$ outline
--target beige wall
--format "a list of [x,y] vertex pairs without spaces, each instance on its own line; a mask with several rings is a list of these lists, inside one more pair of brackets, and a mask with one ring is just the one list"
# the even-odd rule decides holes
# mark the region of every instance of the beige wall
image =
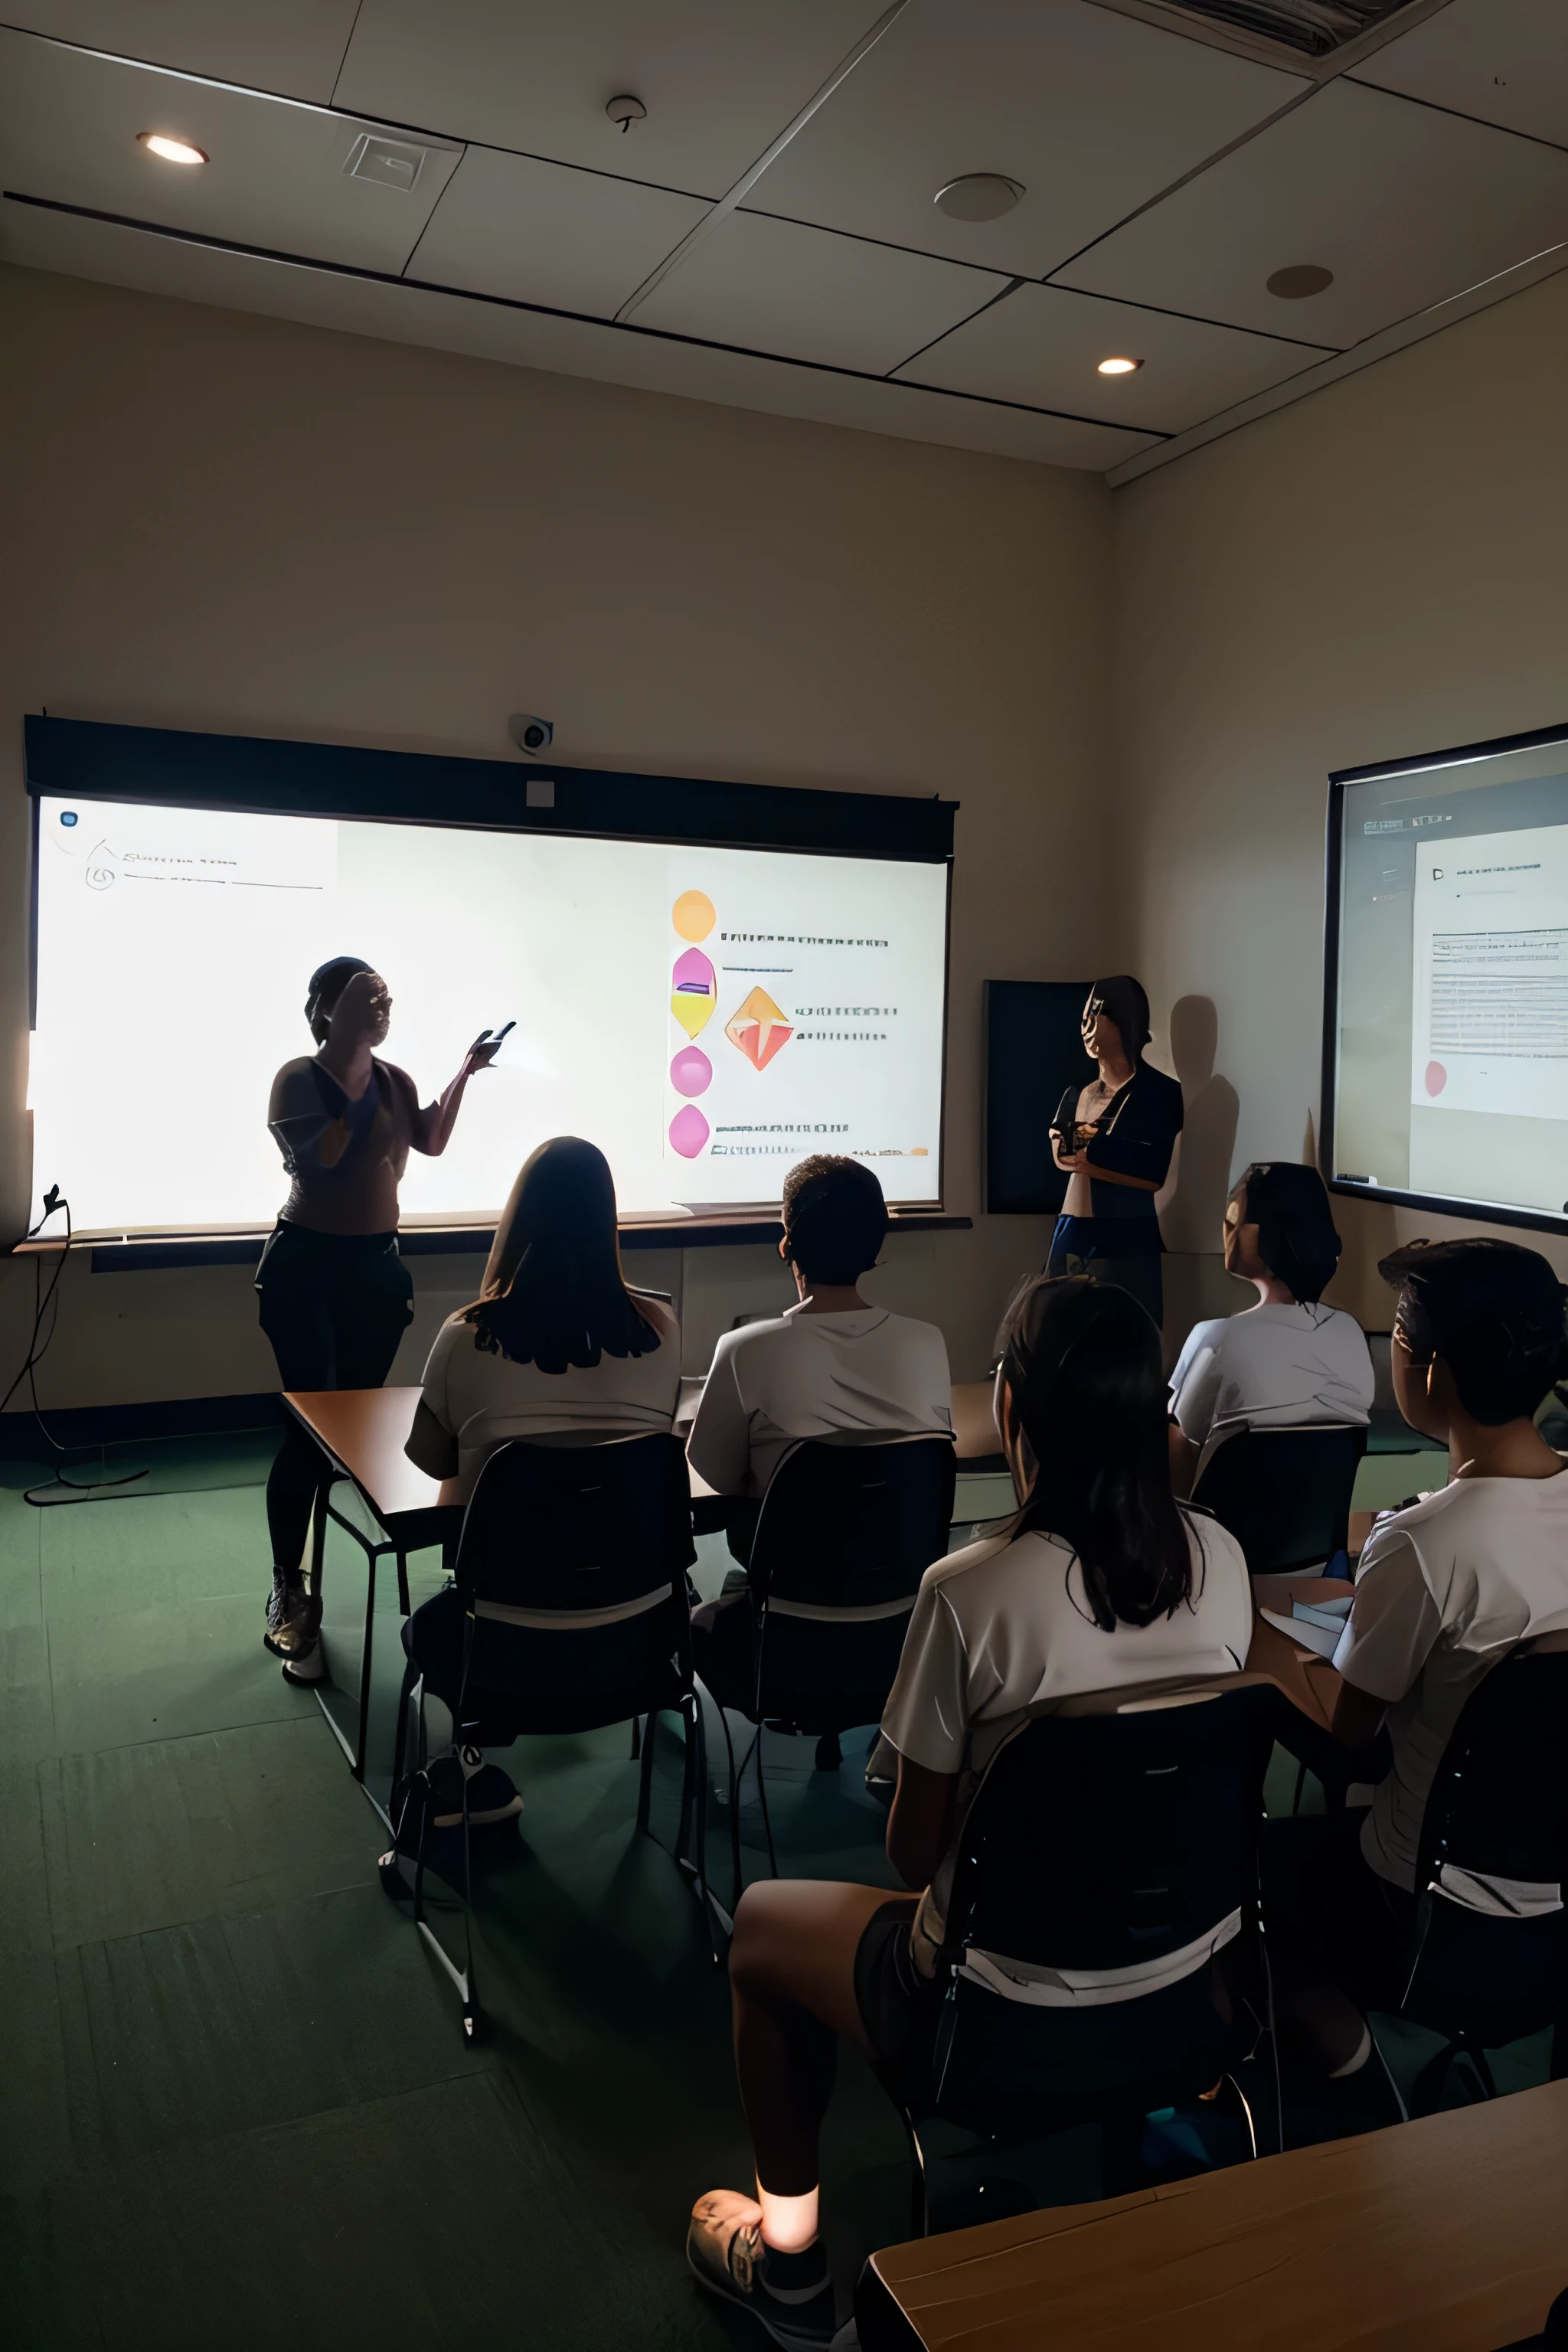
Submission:
[[[1329,771],[1559,723],[1568,712],[1568,273],[1133,484],[1116,495],[1115,759],[1119,814],[1112,904],[1157,1007],[1186,996],[1210,999],[1217,1012],[1216,1071],[1239,1097],[1232,1113],[1207,1097],[1209,1128],[1237,1119],[1233,1160],[1301,1155],[1315,1117],[1319,1079],[1324,820]],[[1485,1228],[1346,1201],[1339,1204],[1347,1257],[1336,1296],[1386,1328],[1389,1302],[1374,1261],[1399,1238]],[[1194,1255],[1170,1268],[1174,1297],[1247,1297]],[[1224,1187],[1211,1172],[1181,1238],[1195,1253],[1216,1216]],[[1568,1244],[1542,1244],[1568,1275]]]
[[[0,1232],[26,1223],[25,924],[27,836],[20,764],[24,711],[504,757],[506,715],[521,706],[553,716],[563,761],[760,782],[925,793],[962,799],[954,896],[947,1168],[950,1207],[978,1213],[981,979],[1069,976],[1093,962],[1100,917],[1091,839],[1104,779],[1110,496],[1099,478],[618,389],[12,269],[0,271],[0,484],[5,610],[0,613]],[[73,1263],[40,1393],[57,1405],[256,1390],[272,1378],[241,1271],[94,1277]],[[970,1234],[894,1241],[879,1293],[944,1325],[958,1373],[976,1374],[1012,1276],[1042,1255],[1044,1225],[1002,1219]],[[684,1295],[695,1358],[734,1312],[780,1300],[782,1274],[756,1252],[702,1251],[644,1268]],[[398,1373],[407,1376],[436,1318],[478,1277],[466,1261],[418,1262],[420,1319]],[[30,1318],[31,1272],[0,1265],[0,1363],[17,1360]]]

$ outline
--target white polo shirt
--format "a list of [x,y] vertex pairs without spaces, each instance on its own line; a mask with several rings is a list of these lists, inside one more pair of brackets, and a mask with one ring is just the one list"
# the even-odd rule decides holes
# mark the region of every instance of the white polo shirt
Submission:
[[1568,1475],[1542,1478],[1461,1477],[1410,1508],[1379,1521],[1362,1555],[1351,1614],[1334,1656],[1335,1668],[1355,1687],[1388,1703],[1393,1769],[1376,1790],[1362,1834],[1363,1855],[1378,1874],[1412,1892],[1426,1798],[1464,1704],[1487,1672],[1525,1639],[1568,1629]]
[[[1192,1600],[1145,1627],[1120,1623],[1107,1633],[1094,1620],[1078,1556],[1065,1538],[1035,1531],[988,1538],[937,1562],[925,1571],[882,1722],[883,1733],[900,1755],[933,1772],[959,1776],[959,1822],[993,1756],[1031,1707],[1046,1700],[1184,1675],[1229,1675],[1244,1669],[1254,1626],[1251,1582],[1243,1551],[1235,1538],[1206,1514],[1184,1512],[1193,1567]],[[950,1854],[923,1898],[916,1927],[916,1958],[923,1964],[941,1942],[952,1868]]]
[[604,1355],[594,1367],[569,1366],[560,1373],[545,1373],[533,1362],[521,1363],[477,1347],[475,1328],[458,1315],[447,1319],[437,1335],[423,1377],[423,1403],[458,1446],[458,1480],[468,1495],[489,1454],[510,1439],[605,1431],[627,1435],[669,1432],[680,1391],[680,1346],[679,1320],[663,1302],[638,1297],[639,1308],[661,1336],[659,1347],[637,1358]]
[[851,1432],[952,1434],[951,1384],[944,1339],[937,1327],[874,1307],[831,1314],[807,1314],[798,1306],[778,1319],[744,1327],[721,1336],[688,1441],[688,1459],[716,1494],[761,1497],[784,1454],[802,1440]]
[[1189,1441],[1201,1446],[1216,1428],[1237,1424],[1256,1428],[1366,1424],[1373,1398],[1373,1371],[1365,1335],[1353,1316],[1321,1304],[1262,1305],[1234,1316],[1198,1323],[1187,1339],[1170,1378],[1170,1412]]

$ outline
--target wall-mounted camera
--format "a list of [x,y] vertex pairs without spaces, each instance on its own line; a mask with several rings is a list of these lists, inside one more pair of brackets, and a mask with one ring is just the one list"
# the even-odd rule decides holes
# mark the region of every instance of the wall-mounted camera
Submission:
[[554,731],[552,721],[529,714],[514,714],[509,721],[509,731],[513,743],[526,754],[537,755],[552,744]]

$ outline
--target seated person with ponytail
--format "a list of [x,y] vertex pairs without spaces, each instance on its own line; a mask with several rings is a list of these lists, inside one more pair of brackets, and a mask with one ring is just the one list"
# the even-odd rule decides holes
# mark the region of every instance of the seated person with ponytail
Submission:
[[[406,1452],[430,1476],[457,1479],[467,1496],[489,1454],[510,1439],[536,1438],[590,1443],[670,1431],[680,1390],[679,1325],[668,1302],[626,1285],[619,1258],[616,1195],[610,1168],[596,1146],[575,1138],[558,1137],[538,1147],[521,1171],[500,1221],[479,1298],[445,1322],[432,1348]],[[404,1627],[405,1647],[424,1674],[427,1693],[453,1704],[462,1679],[463,1610],[450,1584],[415,1612]],[[457,1726],[452,1754],[436,1765],[439,1828],[461,1817],[459,1769],[468,1778],[468,1818],[478,1825],[504,1820],[521,1810],[521,1801],[507,1775],[462,1741]]]
[[736,2063],[756,2161],[757,2193],[716,2189],[699,2200],[689,2225],[688,2259],[700,2282],[752,2315],[781,2344],[831,2344],[835,2316],[818,2224],[817,2136],[832,2087],[837,2036],[899,2072],[928,2067],[944,1986],[934,1969],[966,1806],[1000,1746],[1038,1701],[1177,1675],[1237,1672],[1253,1629],[1250,1584],[1240,1546],[1213,1520],[1189,1513],[1172,1496],[1165,1453],[1159,1334],[1145,1310],[1121,1288],[1079,1277],[1033,1279],[1004,1324],[995,1410],[1021,1507],[1006,1531],[934,1563],[923,1579],[882,1727],[898,1754],[898,1780],[887,1832],[888,1858],[914,1895],[833,1882],[759,1881],[741,1896],[730,1958]]
[[1227,1272],[1254,1284],[1259,1304],[1236,1315],[1201,1322],[1190,1333],[1170,1378],[1169,1432],[1173,1481],[1179,1495],[1189,1493],[1201,1454],[1211,1438],[1236,1429],[1366,1425],[1373,1399],[1373,1372],[1365,1336],[1352,1315],[1321,1304],[1321,1293],[1332,1277],[1342,1248],[1321,1176],[1310,1165],[1277,1162],[1250,1164],[1232,1191],[1224,1223],[1224,1258]]

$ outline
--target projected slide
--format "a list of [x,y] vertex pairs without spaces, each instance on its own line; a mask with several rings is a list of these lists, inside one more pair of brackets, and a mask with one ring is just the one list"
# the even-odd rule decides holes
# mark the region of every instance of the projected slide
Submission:
[[39,802],[37,1025],[30,1063],[37,1190],[59,1181],[81,1231],[239,1229],[270,1222],[287,1188],[265,1121],[269,1082],[281,1062],[313,1049],[300,1010],[310,971],[331,954],[359,954],[383,971],[395,1001],[384,1057],[409,1071],[426,1102],[441,1091],[478,1032],[516,1019],[498,1064],[474,1079],[444,1158],[411,1157],[402,1192],[405,1224],[493,1217],[526,1153],[552,1133],[583,1133],[605,1149],[627,1214],[777,1203],[784,1171],[810,1150],[865,1157],[895,1202],[939,1199],[947,868],[931,864],[44,799]]
[[1330,981],[1336,1007],[1333,1160],[1340,1179],[1465,1207],[1568,1216],[1568,741],[1353,782],[1342,787],[1340,946]]

